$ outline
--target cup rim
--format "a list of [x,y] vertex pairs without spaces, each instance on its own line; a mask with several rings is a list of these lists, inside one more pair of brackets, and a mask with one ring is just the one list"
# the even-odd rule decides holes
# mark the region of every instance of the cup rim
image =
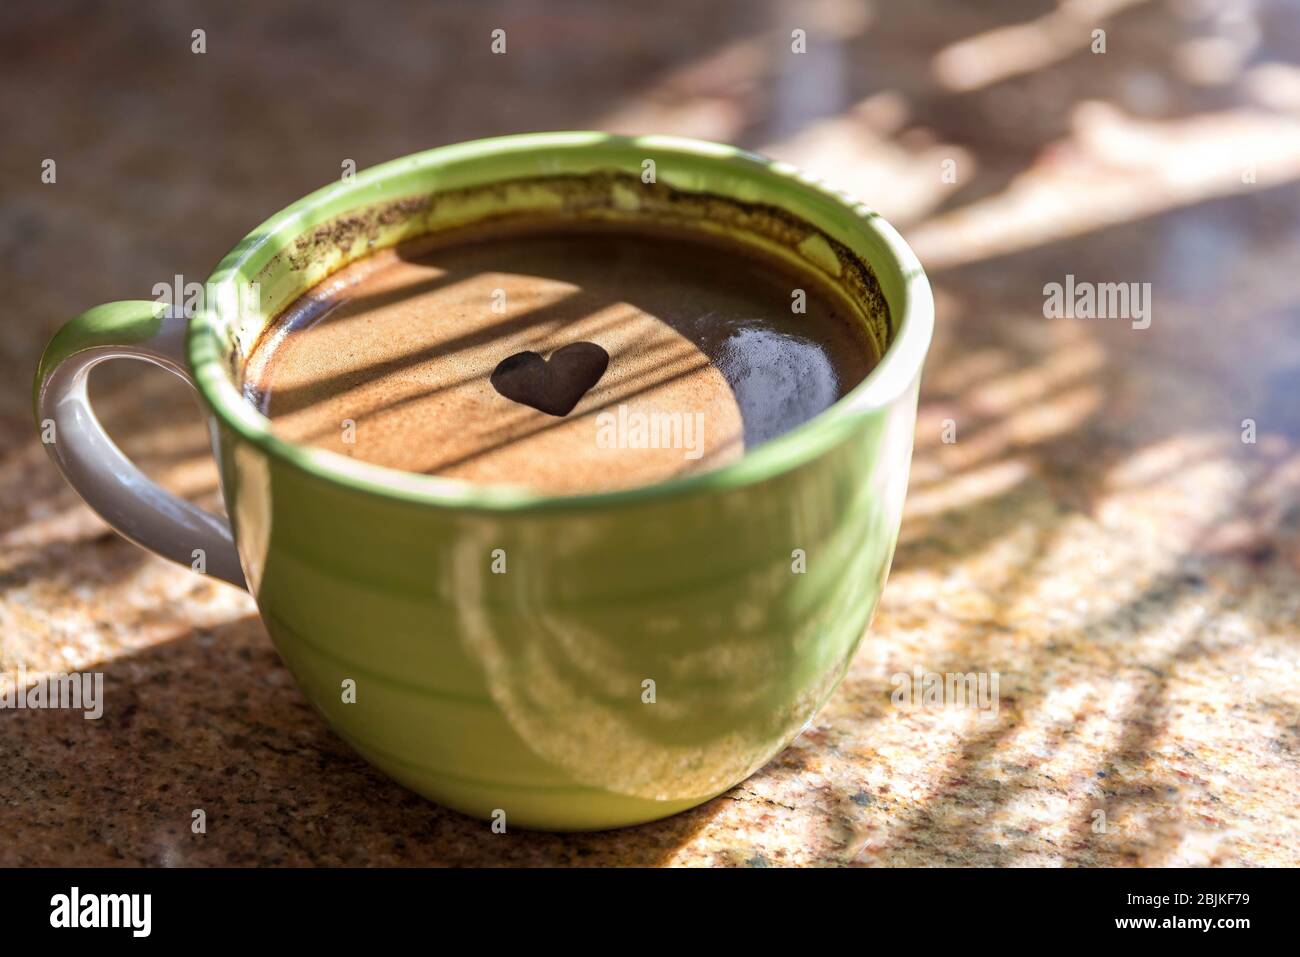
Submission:
[[739,148],[701,140],[664,136],[627,137],[592,131],[520,134],[482,139],[430,149],[356,172],[351,181],[324,186],[275,214],[251,232],[224,257],[204,287],[215,289],[244,275],[243,269],[271,243],[280,249],[321,221],[320,210],[355,196],[361,208],[389,178],[416,173],[433,173],[446,164],[489,159],[503,154],[632,147],[721,165],[768,182],[775,191],[792,189],[850,214],[851,226],[887,253],[888,261],[867,260],[875,273],[891,270],[901,292],[898,303],[889,303],[897,327],[878,362],[861,382],[820,414],[727,464],[699,472],[626,488],[570,494],[550,494],[515,485],[474,482],[389,468],[283,438],[272,431],[270,419],[248,402],[226,373],[230,347],[220,334],[222,311],[230,307],[230,297],[218,296],[190,321],[186,341],[187,360],[200,397],[216,420],[240,439],[311,478],[392,500],[445,508],[502,511],[585,508],[653,502],[688,493],[728,490],[761,482],[793,470],[828,449],[853,420],[886,407],[916,380],[929,347],[934,325],[933,296],[922,265],[899,233],[873,209],[790,165]]

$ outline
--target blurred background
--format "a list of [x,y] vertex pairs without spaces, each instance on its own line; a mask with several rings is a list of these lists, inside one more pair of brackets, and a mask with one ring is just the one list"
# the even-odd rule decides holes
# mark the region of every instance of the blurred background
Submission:
[[[110,711],[97,723],[73,714],[0,712],[0,863],[265,863],[1150,864],[1299,863],[1300,602],[1300,4],[1293,0],[1087,0],[588,3],[584,2],[214,3],[144,0],[107,4],[12,0],[0,7],[0,437],[0,670],[104,670]],[[938,328],[923,387],[907,516],[886,600],[843,687],[799,742],[754,778],[696,812],[615,835],[493,837],[483,826],[419,800],[367,768],[315,718],[275,658],[248,597],[152,558],[108,532],[56,475],[31,424],[31,379],[44,342],[66,318],[102,301],[144,297],[177,274],[199,282],[238,239],[274,211],[356,167],[463,139],[552,128],[679,134],[739,144],[803,166],[880,210],[914,246],[936,287]],[[216,508],[215,474],[194,400],[166,374],[121,363],[96,374],[98,408],[125,449],[168,486]],[[890,675],[921,668],[1001,673],[999,716],[892,709]],[[1044,318],[1044,285],[1078,281],[1151,283],[1152,321]],[[190,807],[223,822],[200,839],[189,833]],[[494,29],[505,30],[506,54],[490,50]]]

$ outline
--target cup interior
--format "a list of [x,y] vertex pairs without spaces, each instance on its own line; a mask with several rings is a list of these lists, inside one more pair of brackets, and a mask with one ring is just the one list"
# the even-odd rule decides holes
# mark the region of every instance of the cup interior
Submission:
[[[444,231],[593,223],[637,225],[723,237],[788,261],[797,272],[816,274],[861,323],[881,360],[867,378],[825,413],[716,470],[669,480],[666,484],[747,480],[813,449],[828,438],[836,416],[882,404],[915,378],[928,343],[932,310],[927,282],[911,251],[877,213],[785,166],[727,146],[659,137],[624,138],[593,132],[504,137],[436,149],[375,167],[313,193],[253,230],[221,263],[208,282],[208,305],[190,326],[189,356],[196,383],[220,422],[269,451],[329,477],[438,500],[474,497],[485,503],[525,504],[530,496],[520,490],[465,488],[456,480],[402,473],[275,437],[265,416],[242,398],[243,367],[272,319],[309,289],[352,262],[386,247]],[[594,494],[614,497],[638,490]]]

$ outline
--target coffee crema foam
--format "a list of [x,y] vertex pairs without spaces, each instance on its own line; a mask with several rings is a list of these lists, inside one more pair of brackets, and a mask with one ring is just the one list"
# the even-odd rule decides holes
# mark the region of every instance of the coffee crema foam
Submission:
[[736,242],[636,227],[550,227],[471,235],[439,235],[379,251],[338,271],[293,303],[263,332],[244,369],[244,392],[282,437],[387,467],[484,483],[507,483],[558,494],[629,488],[720,466],[818,415],[865,378],[877,359],[867,332],[841,297],[814,276]]

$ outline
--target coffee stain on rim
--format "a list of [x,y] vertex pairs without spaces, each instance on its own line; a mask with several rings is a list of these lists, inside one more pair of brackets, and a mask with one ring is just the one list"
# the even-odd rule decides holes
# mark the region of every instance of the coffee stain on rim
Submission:
[[[860,317],[880,359],[897,333],[891,312],[871,265],[826,231],[774,204],[742,201],[712,193],[684,191],[663,183],[644,183],[639,175],[617,171],[516,178],[479,186],[414,195],[342,214],[299,235],[258,272],[258,281],[277,274],[285,265],[299,273],[327,253],[342,255],[333,273],[383,247],[469,226],[484,227],[550,219],[563,226],[587,221],[666,226],[730,237],[743,244],[756,238],[778,248],[796,269],[810,270],[846,297]],[[831,251],[839,272],[833,275],[800,249],[814,239]],[[556,207],[518,206],[519,190],[540,191],[558,200]],[[440,209],[479,209],[478,215],[440,220]],[[421,228],[399,232],[391,242],[379,242],[393,227],[417,222]],[[240,357],[232,356],[232,372],[238,379]],[[263,332],[273,326],[274,315],[267,316]]]

